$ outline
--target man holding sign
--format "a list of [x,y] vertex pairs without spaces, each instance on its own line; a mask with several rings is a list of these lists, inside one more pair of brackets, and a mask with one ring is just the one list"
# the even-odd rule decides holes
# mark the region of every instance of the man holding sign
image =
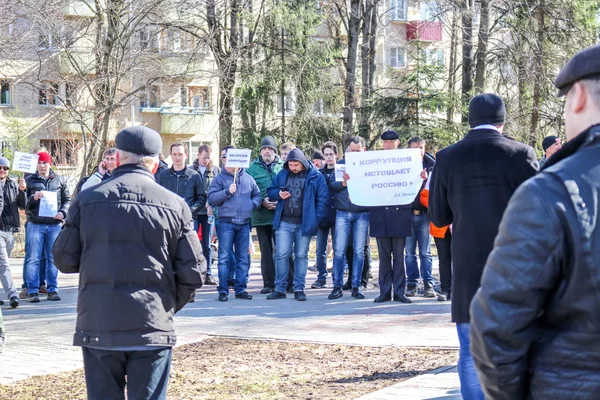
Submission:
[[39,263],[44,251],[46,259],[46,276],[48,296],[48,300],[55,301],[61,300],[58,294],[57,279],[58,270],[54,264],[52,248],[61,228],[61,223],[66,217],[71,201],[70,194],[65,180],[60,176],[55,174],[50,168],[53,160],[48,152],[39,152],[38,157],[37,171],[26,179],[28,201],[26,211],[27,215],[26,238],[28,248],[26,277],[28,294],[30,302],[39,303]]
[[249,268],[248,246],[250,239],[251,220],[252,212],[262,204],[262,197],[259,189],[254,179],[239,166],[248,166],[250,159],[250,150],[237,149],[233,146],[226,146],[221,157],[224,167],[219,175],[215,177],[208,190],[208,200],[210,204],[217,207],[218,220],[217,231],[219,244],[218,255],[218,275],[219,279],[218,292],[218,300],[224,302],[228,300],[229,289],[227,282],[229,256],[233,251],[235,245],[235,274],[236,280],[234,290],[236,299],[249,300],[253,298],[246,290],[247,285],[246,280]]

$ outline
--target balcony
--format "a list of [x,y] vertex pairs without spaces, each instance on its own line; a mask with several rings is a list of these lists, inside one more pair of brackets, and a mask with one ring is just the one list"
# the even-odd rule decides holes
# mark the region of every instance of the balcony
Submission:
[[60,72],[64,75],[77,75],[80,71],[85,75],[95,75],[95,54],[93,48],[74,48],[72,49],[64,50],[60,52]]
[[406,30],[406,36],[407,40],[415,40],[427,42],[434,42],[442,40],[442,22],[438,21],[409,21]]
[[[142,108],[142,120],[145,125],[158,130],[163,135],[168,135],[173,138],[185,139],[194,136],[207,136],[218,124],[218,117],[208,108],[172,107],[159,107],[157,108]],[[159,122],[157,117],[161,118]],[[160,129],[158,126],[160,122]]]
[[89,0],[66,0],[62,8],[63,14],[68,17],[95,17],[95,6],[93,1]]

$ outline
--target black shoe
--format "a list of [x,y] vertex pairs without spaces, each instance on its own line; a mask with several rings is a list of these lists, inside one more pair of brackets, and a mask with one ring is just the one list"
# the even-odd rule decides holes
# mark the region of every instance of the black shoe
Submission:
[[306,296],[304,292],[302,291],[296,291],[295,293],[294,291],[294,296],[295,300],[300,301],[306,301]]
[[412,303],[412,300],[407,297],[403,294],[399,295],[395,295],[394,297],[394,301],[400,302],[403,303]]
[[34,293],[29,295],[29,299],[30,303],[38,303],[40,302],[39,295],[38,293]]
[[352,287],[352,292],[351,296],[356,299],[364,299],[365,297],[362,293],[358,287],[354,287],[353,289]]
[[204,282],[205,285],[216,286],[218,283],[212,279],[213,278],[209,275],[207,275]]
[[417,286],[413,285],[407,285],[406,291],[405,292],[405,296],[409,297],[413,297],[416,296],[417,292]]
[[253,296],[246,292],[241,292],[243,293],[235,294],[235,297],[236,299],[251,300]]
[[48,292],[47,297],[48,300],[51,301],[60,301],[61,299],[57,292]]
[[328,299],[331,300],[341,298],[343,295],[342,288],[340,287],[334,287],[333,291],[329,294]]
[[260,294],[268,294],[273,292],[274,290],[274,288],[267,287],[263,287],[265,288],[261,289]]
[[316,289],[328,288],[325,281],[317,280],[311,285],[311,288]]
[[350,282],[346,282],[342,287],[342,290],[351,290],[352,288],[352,286]]
[[279,299],[284,299],[286,298],[286,294],[275,290],[265,298],[268,300]]
[[218,297],[218,301],[223,302],[229,301],[228,300],[228,295],[225,293],[220,293]]
[[380,295],[374,299],[374,303],[381,303],[391,301],[391,296],[389,295]]
[[286,293],[288,293],[293,294],[294,292],[293,286],[288,286],[286,289]]

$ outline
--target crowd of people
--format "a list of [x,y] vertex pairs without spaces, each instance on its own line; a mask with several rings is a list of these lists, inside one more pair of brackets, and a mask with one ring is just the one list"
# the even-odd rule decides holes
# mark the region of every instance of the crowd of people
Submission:
[[[19,296],[37,304],[45,291],[50,301],[59,301],[57,267],[64,273],[80,273],[77,325],[73,343],[83,348],[88,399],[123,398],[126,386],[129,398],[165,398],[173,347],[176,341],[172,316],[194,298],[196,290],[204,285],[217,285],[218,301],[228,301],[230,286],[237,300],[252,300],[247,285],[250,262],[251,228],[255,226],[261,254],[262,293],[269,300],[285,299],[288,293],[304,302],[310,238],[317,237],[315,289],[328,288],[328,240],[332,237],[333,259],[330,300],[341,298],[348,289],[354,299],[364,299],[363,288],[368,284],[370,268],[369,236],[376,238],[379,255],[379,293],[374,303],[393,301],[409,304],[416,294],[452,301],[451,310],[460,345],[458,368],[463,399],[594,398],[600,395],[600,380],[594,378],[600,362],[595,352],[600,323],[595,309],[599,259],[597,222],[600,173],[600,46],[585,49],[572,58],[554,81],[560,96],[565,96],[566,145],[553,135],[543,140],[542,172],[533,149],[503,133],[507,109],[499,96],[487,93],[475,96],[469,104],[468,119],[471,129],[463,139],[432,156],[425,152],[425,141],[414,136],[407,147],[421,150],[420,189],[412,204],[365,207],[353,203],[347,188],[352,177],[346,172],[336,180],[336,163],[342,164],[336,143],[326,141],[311,159],[291,142],[278,147],[274,137],[263,137],[257,157],[246,170],[228,166],[228,146],[220,150],[221,169],[211,164],[211,147],[200,145],[196,162],[187,167],[186,145],[175,143],[169,148],[173,165],[159,170],[162,141],[158,133],[141,126],[121,130],[94,175],[86,179],[72,204],[66,181],[51,169],[52,156],[40,148],[36,173],[17,181],[9,177],[10,161],[0,156],[0,180],[3,193],[0,238],[0,278],[11,307],[19,307]],[[23,290],[18,296],[7,262],[19,227],[19,209],[25,209],[27,216]],[[440,258],[440,290],[435,293],[430,248],[432,235]],[[217,281],[211,268],[211,237],[215,223],[219,244]],[[397,149],[401,145],[397,131],[382,132],[383,150]],[[365,139],[351,136],[345,152],[365,152]]]

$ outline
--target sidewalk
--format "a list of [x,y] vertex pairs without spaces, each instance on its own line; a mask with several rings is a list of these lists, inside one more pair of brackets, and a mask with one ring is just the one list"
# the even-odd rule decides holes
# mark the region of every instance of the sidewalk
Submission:
[[[195,303],[188,304],[175,318],[175,327],[178,337],[178,345],[200,341],[210,336],[218,336],[364,345],[369,346],[410,346],[458,348],[458,341],[454,324],[450,323],[450,303],[419,297],[413,298],[414,303],[407,305],[395,302],[376,304],[372,300],[379,294],[377,289],[365,290],[365,300],[354,300],[347,291],[342,298],[333,301],[326,298],[332,288],[318,290],[306,288],[307,302],[297,302],[289,294],[287,299],[268,301],[258,293],[262,286],[259,263],[254,262],[250,271],[251,278],[248,290],[254,297],[252,301],[235,300],[233,296],[225,303],[218,303],[216,287],[207,286],[198,291]],[[30,304],[25,299],[15,311],[6,306],[2,307],[7,333],[7,347],[0,357],[0,385],[33,376],[82,368],[81,349],[71,345],[75,327],[78,275],[59,275],[61,302],[49,302],[44,299],[38,304]],[[411,399],[432,398],[422,385],[436,385],[439,381],[437,376],[425,382],[409,383],[418,377],[404,382],[403,395],[412,391]],[[11,268],[16,286],[21,284],[22,259],[11,259]],[[449,378],[446,389],[451,393],[458,393],[458,378],[452,383],[452,374],[446,374]],[[310,271],[307,278],[308,286],[317,277]],[[375,397],[379,399],[399,397],[389,397]]]

